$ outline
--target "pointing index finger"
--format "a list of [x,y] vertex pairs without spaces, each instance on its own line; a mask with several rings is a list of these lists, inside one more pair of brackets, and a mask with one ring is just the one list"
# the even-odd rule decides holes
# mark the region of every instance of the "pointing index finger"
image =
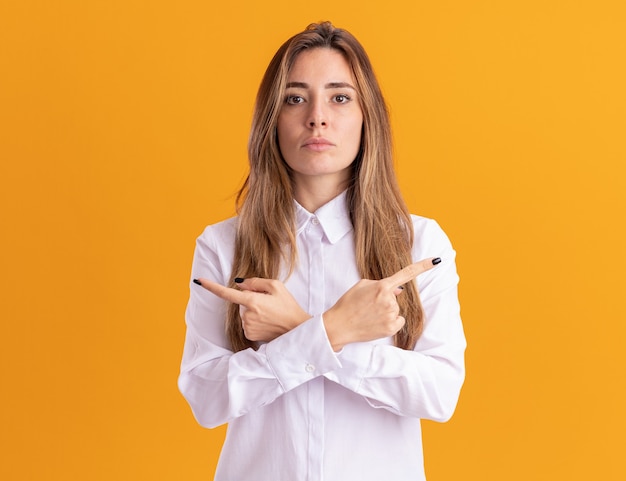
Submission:
[[402,269],[391,276],[390,276],[385,279],[385,283],[393,287],[394,289],[414,279],[419,275],[433,268],[433,267],[441,262],[441,258],[427,258],[412,264]]
[[229,302],[237,304],[244,304],[245,298],[246,297],[244,293],[236,289],[230,288],[214,282],[201,278],[197,279],[194,279],[194,284],[195,283],[209,291],[215,295]]

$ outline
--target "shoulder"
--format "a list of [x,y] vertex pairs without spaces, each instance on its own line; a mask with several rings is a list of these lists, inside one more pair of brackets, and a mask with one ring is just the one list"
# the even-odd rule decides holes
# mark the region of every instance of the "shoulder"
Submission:
[[415,237],[413,249],[414,255],[418,258],[433,256],[438,256],[447,251],[450,253],[453,252],[451,243],[448,237],[437,221],[433,219],[416,215],[412,215],[413,228]]
[[238,217],[233,217],[220,222],[206,226],[196,241],[197,248],[201,251],[207,250],[218,253],[226,251],[230,252],[233,249],[237,230],[238,221]]
[[412,218],[415,236],[412,251],[413,260],[417,261],[422,259],[438,257],[442,259],[442,264],[418,277],[418,288],[423,304],[432,296],[456,285],[460,281],[456,269],[456,253],[448,237],[437,221],[429,218],[413,215]]
[[204,242],[208,243],[219,242],[229,242],[234,240],[236,233],[238,221],[238,217],[233,217],[217,223],[206,226],[201,234],[198,238],[198,242]]
[[197,239],[192,270],[194,277],[204,277],[222,283],[226,283],[232,269],[232,262],[234,254],[235,237],[237,229],[237,217],[207,226]]

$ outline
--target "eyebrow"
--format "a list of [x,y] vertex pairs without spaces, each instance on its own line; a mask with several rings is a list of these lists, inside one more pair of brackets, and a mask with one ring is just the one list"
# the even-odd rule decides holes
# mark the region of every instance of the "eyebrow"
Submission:
[[[325,89],[345,88],[349,88],[356,91],[355,87],[350,84],[346,82],[332,82],[325,84]],[[307,89],[311,86],[304,82],[290,82],[286,84],[286,88],[298,88]]]

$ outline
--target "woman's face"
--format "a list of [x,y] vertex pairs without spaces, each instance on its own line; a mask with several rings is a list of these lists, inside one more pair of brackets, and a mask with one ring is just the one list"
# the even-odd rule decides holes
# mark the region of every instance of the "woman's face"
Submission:
[[299,54],[288,76],[284,103],[279,114],[277,129],[279,146],[283,157],[292,170],[293,179],[297,187],[307,183],[311,185],[321,185],[327,188],[343,188],[350,175],[350,167],[358,153],[360,146],[363,116],[350,67],[341,53],[330,48],[316,48],[311,50],[306,50]]

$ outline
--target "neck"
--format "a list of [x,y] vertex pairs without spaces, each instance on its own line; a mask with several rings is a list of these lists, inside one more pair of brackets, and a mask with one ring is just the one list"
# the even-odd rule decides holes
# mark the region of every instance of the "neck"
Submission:
[[333,199],[343,192],[347,187],[347,182],[329,184],[320,179],[316,179],[305,182],[295,178],[294,193],[294,197],[297,202],[308,211],[312,213],[319,209],[319,208]]

